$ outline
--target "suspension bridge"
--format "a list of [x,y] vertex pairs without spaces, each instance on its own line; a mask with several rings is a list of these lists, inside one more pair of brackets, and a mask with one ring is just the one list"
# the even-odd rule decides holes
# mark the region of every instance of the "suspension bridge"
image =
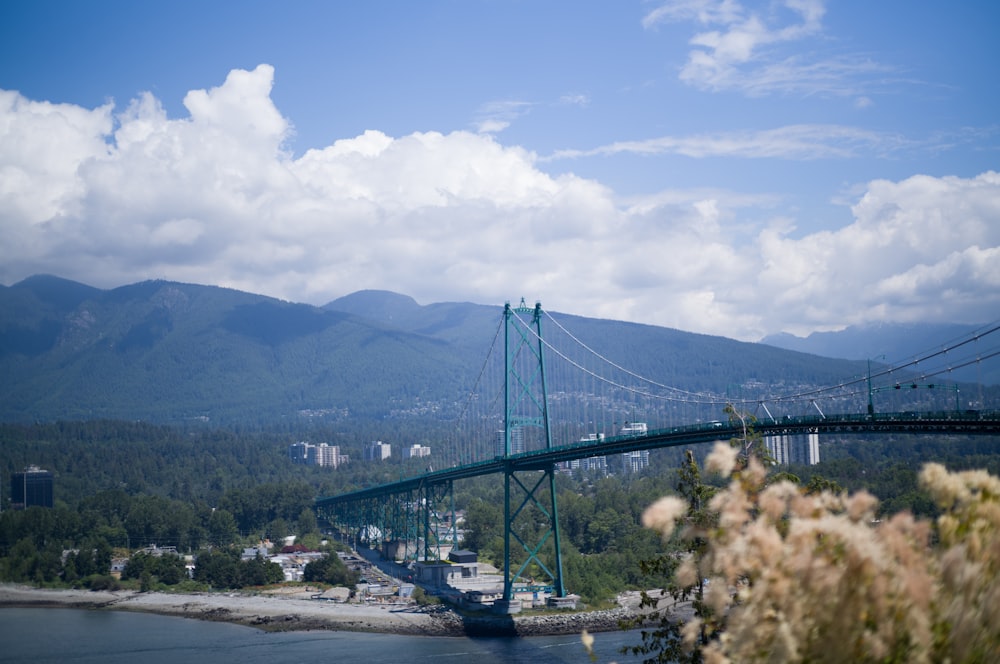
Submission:
[[[456,481],[487,475],[502,476],[504,485],[504,532],[503,595],[495,605],[499,611],[515,611],[514,593],[527,574],[549,578],[545,587],[555,599],[568,596],[563,576],[556,485],[557,472],[582,467],[605,472],[633,472],[647,463],[649,450],[700,444],[745,437],[748,421],[759,435],[776,440],[799,435],[884,433],[982,435],[1000,436],[1000,413],[991,392],[980,385],[954,380],[1000,356],[1000,323],[989,325],[914,357],[891,363],[854,363],[862,371],[824,385],[793,368],[719,389],[708,366],[703,375],[678,381],[683,355],[665,350],[659,363],[619,348],[620,359],[577,336],[538,304],[531,308],[522,301],[517,307],[506,303],[484,363],[461,406],[452,439],[434,458],[439,469],[393,482],[316,500],[317,512],[339,530],[376,548],[389,541],[403,542],[403,557],[427,561],[438,559],[443,538],[458,543],[456,520],[450,520],[450,533],[443,535],[435,515],[455,512],[453,488]],[[528,540],[520,521],[541,518],[545,526]],[[649,379],[625,367],[629,362],[651,368],[659,378]],[[614,340],[602,339],[602,348],[615,348]],[[696,386],[680,389],[670,382]]]

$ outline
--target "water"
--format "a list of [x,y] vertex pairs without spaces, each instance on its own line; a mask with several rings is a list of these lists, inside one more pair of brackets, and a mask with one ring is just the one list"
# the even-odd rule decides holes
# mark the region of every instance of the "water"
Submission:
[[[438,662],[487,664],[495,662],[546,664],[591,662],[577,635],[522,638],[445,638],[325,631],[272,633],[238,625],[147,614],[113,611],[35,608],[1,608],[0,613],[0,662],[17,663],[187,664],[207,662],[214,664],[266,664],[336,662],[356,662],[360,664],[416,664]],[[619,646],[639,643],[641,637],[634,631],[595,634],[595,663],[637,664],[640,658],[619,654]]]

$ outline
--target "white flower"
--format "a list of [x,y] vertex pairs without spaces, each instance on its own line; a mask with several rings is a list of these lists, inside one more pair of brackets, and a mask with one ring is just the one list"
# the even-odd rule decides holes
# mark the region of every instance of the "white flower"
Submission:
[[727,478],[732,472],[735,467],[738,454],[738,450],[726,443],[718,440],[706,460],[706,469],[711,472],[715,472]]
[[658,500],[652,505],[646,509],[642,516],[642,523],[645,527],[656,529],[665,537],[669,537],[673,531],[677,520],[687,513],[688,506],[685,500],[675,496],[666,496]]

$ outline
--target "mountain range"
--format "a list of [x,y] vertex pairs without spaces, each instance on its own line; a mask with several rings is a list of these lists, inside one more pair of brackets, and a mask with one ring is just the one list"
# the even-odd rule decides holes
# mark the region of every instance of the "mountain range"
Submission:
[[[169,423],[203,421],[219,424],[249,423],[256,425],[293,422],[302,417],[382,419],[431,413],[446,418],[467,391],[500,322],[503,308],[466,303],[419,304],[406,295],[382,291],[360,291],[317,307],[219,287],[152,280],[106,290],[49,275],[37,275],[0,289],[0,421],[15,422],[110,418]],[[850,335],[840,337],[862,353],[844,354],[829,335],[797,342],[783,337],[756,344],[647,325],[559,314],[561,320],[596,351],[623,359],[623,364],[650,378],[685,389],[723,391],[749,377],[762,382],[828,385],[864,370],[867,347]],[[805,351],[844,355],[833,359]]]
[[928,323],[924,324],[910,323],[877,323],[860,326],[852,326],[836,332],[815,332],[806,337],[799,337],[785,333],[766,336],[760,342],[778,347],[827,357],[860,360],[879,357],[887,357],[895,362],[925,354],[930,350],[943,347],[949,342],[967,337],[983,326],[976,325]]

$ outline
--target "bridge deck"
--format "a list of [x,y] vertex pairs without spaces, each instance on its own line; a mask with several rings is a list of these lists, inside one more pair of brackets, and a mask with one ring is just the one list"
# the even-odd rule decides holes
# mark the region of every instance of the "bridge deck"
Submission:
[[[425,487],[488,474],[546,469],[559,462],[645,450],[700,444],[742,436],[742,425],[720,422],[714,422],[649,431],[641,435],[616,436],[594,441],[584,441],[487,460],[427,473],[418,476],[339,495],[320,498],[316,501],[316,508],[330,507],[378,497],[403,493]],[[790,417],[753,422],[753,430],[765,436],[811,433],[949,433],[963,435],[1000,435],[1000,411],[942,411],[930,412],[881,413],[873,415],[846,414],[822,416]]]

